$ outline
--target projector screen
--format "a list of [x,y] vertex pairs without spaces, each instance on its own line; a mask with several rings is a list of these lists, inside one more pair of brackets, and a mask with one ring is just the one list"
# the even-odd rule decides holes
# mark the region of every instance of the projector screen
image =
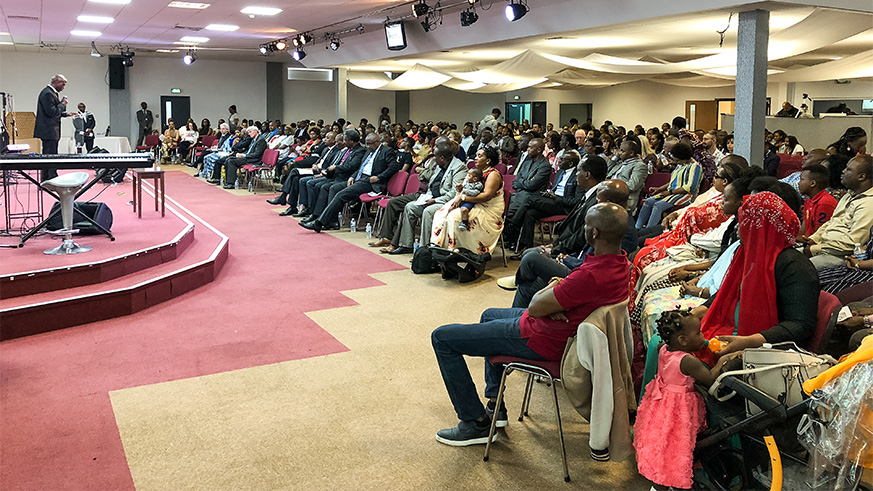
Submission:
[[384,26],[388,50],[402,50],[406,48],[407,44],[404,26],[403,22],[398,22],[394,23],[386,23]]

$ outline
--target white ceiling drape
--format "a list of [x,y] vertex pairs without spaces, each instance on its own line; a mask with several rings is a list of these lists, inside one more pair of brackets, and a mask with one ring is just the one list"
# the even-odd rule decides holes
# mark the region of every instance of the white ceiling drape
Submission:
[[[482,68],[471,66],[462,69],[446,70],[417,64],[393,80],[383,72],[349,71],[349,81],[361,88],[383,90],[420,90],[442,85],[458,90],[481,93],[494,93],[510,91],[532,86],[561,88],[576,87],[596,88],[642,80],[687,87],[712,87],[733,85],[736,71],[737,54],[734,48],[726,48],[720,53],[682,62],[666,62],[648,57],[643,60],[618,57],[599,53],[591,53],[581,58],[573,58],[530,50],[490,67]],[[772,62],[811,52],[868,31],[872,31],[870,15],[819,8],[799,22],[771,36],[769,40],[768,59]],[[775,82],[828,80],[873,77],[873,49],[840,60],[830,61],[807,67],[803,66],[770,71],[769,80]]]

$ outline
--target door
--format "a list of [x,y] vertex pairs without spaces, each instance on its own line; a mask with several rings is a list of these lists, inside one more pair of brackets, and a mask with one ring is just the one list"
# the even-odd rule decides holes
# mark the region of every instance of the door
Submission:
[[547,119],[546,110],[546,102],[532,102],[531,105],[531,124],[539,123],[541,128],[546,128]]
[[693,131],[698,130],[708,131],[716,129],[718,125],[718,102],[714,100],[706,100],[702,101],[686,101],[685,117],[687,122],[687,128]]
[[521,124],[526,120],[530,121],[531,115],[531,103],[505,103],[505,116],[504,121],[508,123],[514,121],[515,121]]
[[167,121],[171,118],[174,120],[176,129],[184,128],[190,116],[190,96],[161,96],[161,132],[164,132],[168,126]]

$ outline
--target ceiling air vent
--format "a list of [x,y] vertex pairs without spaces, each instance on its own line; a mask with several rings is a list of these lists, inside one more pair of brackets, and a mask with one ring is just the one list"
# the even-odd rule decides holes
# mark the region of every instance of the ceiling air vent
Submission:
[[40,17],[31,16],[15,15],[14,15],[7,16],[7,19],[12,20],[19,20],[34,21],[38,21]]
[[191,31],[198,32],[196,31],[200,31],[204,28],[202,27],[184,26],[180,25],[176,25],[175,27],[174,25],[174,29]]

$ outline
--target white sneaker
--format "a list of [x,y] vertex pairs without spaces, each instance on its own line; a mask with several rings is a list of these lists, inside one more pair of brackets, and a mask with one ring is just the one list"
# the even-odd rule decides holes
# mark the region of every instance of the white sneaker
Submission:
[[512,276],[508,276],[500,278],[496,281],[497,285],[502,289],[509,291],[515,291],[517,288],[515,277],[515,275],[510,275]]

